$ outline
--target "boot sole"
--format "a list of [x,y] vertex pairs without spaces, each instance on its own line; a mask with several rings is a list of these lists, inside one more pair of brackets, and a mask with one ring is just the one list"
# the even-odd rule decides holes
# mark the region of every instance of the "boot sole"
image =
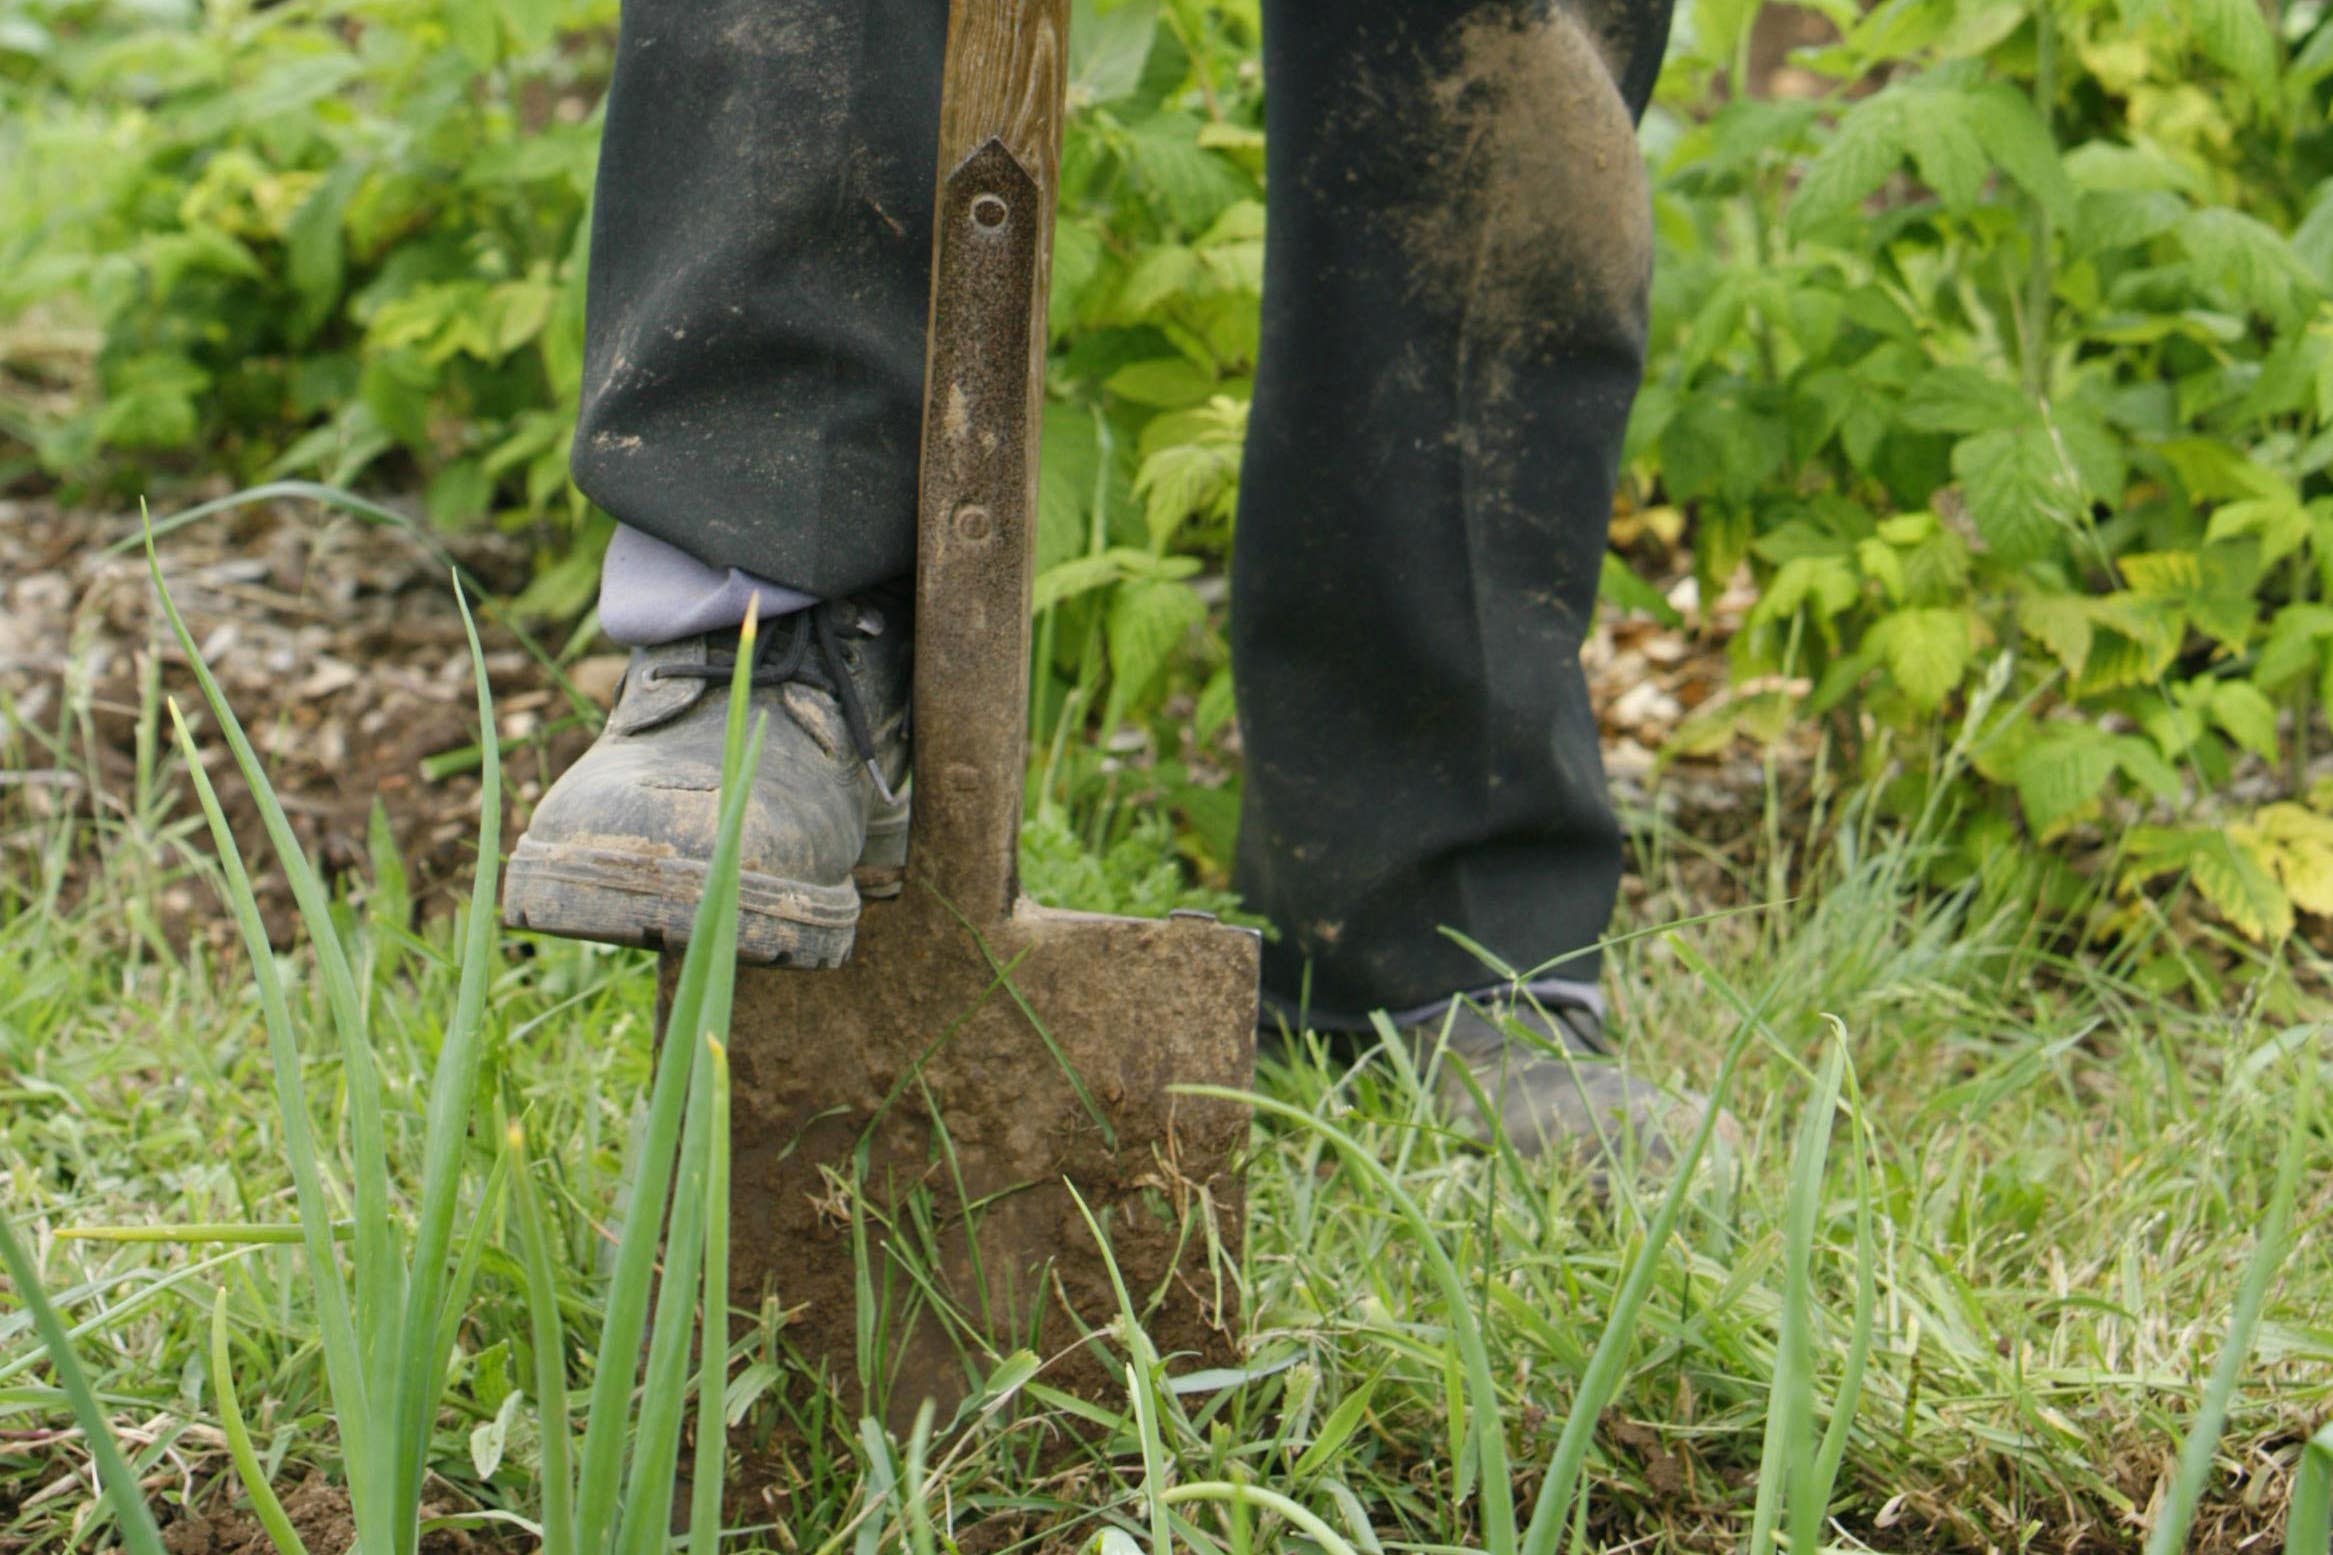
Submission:
[[[503,920],[512,929],[634,947],[677,951],[689,942],[705,887],[708,866],[702,861],[567,844],[544,844],[521,838],[507,865]],[[862,893],[857,879],[831,887],[747,871],[740,878],[738,960],[741,964],[827,969],[842,965],[852,949]],[[877,854],[871,837],[864,894],[878,897],[898,894],[902,870]]]

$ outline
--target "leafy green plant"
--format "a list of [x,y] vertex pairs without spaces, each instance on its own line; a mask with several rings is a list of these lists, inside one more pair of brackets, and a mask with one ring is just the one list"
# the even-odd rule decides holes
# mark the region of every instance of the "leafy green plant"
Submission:
[[[1731,649],[1738,677],[1803,679],[1797,714],[1828,721],[1847,751],[1874,763],[1971,689],[1998,654],[2012,655],[2015,681],[1978,750],[1963,847],[1969,867],[2009,840],[2003,821],[2043,844],[2192,804],[2249,761],[2286,776],[2288,801],[2236,826],[2178,824],[2132,833],[2121,877],[2128,887],[2180,870],[2231,924],[2265,940],[2332,906],[2324,799],[2301,783],[2333,673],[2333,177],[2333,34],[2320,7],[2170,6],[2147,0],[2018,0],[1823,6],[1839,37],[1797,56],[1819,96],[1766,99],[1744,93],[1750,5],[1699,0],[1662,94],[1653,366],[1630,433],[1629,467],[1641,498],[1687,507],[1704,598],[1748,566],[1759,595]],[[1927,802],[1916,770],[1905,801]]]
[[[134,490],[183,451],[247,480],[288,475],[426,483],[434,516],[471,523],[497,505],[581,514],[564,469],[580,374],[582,241],[615,8],[612,0],[304,0],[290,5],[132,5],[112,0],[27,0],[0,31],[0,141],[14,174],[0,196],[0,365],[31,390],[14,396],[0,376],[0,430],[27,442],[47,469]],[[96,343],[86,360],[56,344],[83,329]]]

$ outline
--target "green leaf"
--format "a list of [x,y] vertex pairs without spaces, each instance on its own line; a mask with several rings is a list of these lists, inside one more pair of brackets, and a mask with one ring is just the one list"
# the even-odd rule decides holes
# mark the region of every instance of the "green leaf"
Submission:
[[1990,549],[2003,560],[2017,565],[2052,554],[2061,548],[2066,533],[2075,520],[2074,496],[2063,462],[2046,427],[2030,425],[2021,428],[1989,431],[1964,439],[1953,449],[1952,469],[1963,485],[1971,518]]
[[1903,158],[1911,131],[1903,93],[1886,89],[1852,107],[1798,185],[1789,208],[1788,225],[1798,233],[1849,212],[1874,191]]
[[1141,82],[1157,28],[1157,0],[1124,0],[1104,11],[1094,0],[1073,0],[1069,31],[1068,104],[1071,110],[1117,102],[1134,94]]
[[1917,708],[1935,710],[1964,678],[1973,652],[1972,620],[1965,611],[1951,608],[1917,608],[1898,611],[1882,619],[1873,629],[1872,638],[1893,680]]
[[1193,589],[1182,583],[1152,580],[1127,582],[1113,597],[1106,623],[1106,639],[1113,679],[1104,723],[1115,729],[1168,664],[1190,630],[1205,620],[1207,609]]
[[1621,556],[1608,550],[1604,554],[1600,565],[1599,598],[1619,612],[1640,611],[1673,628],[1683,626],[1683,617],[1656,588],[1634,571]]
[[458,0],[443,12],[454,46],[471,66],[480,71],[491,69],[499,58],[498,18],[495,7],[480,0]]
[[[563,0],[500,0],[499,6],[503,21],[517,52],[529,53],[547,46],[556,34]],[[480,0],[465,0],[468,4],[477,5]]]
[[2212,515],[2204,536],[2208,543],[2250,534],[2260,535],[2262,562],[2273,562],[2299,549],[2307,540],[2311,529],[2309,514],[2294,494],[2254,498],[2223,504]]
[[473,1428],[468,1442],[472,1466],[481,1480],[491,1479],[501,1465],[519,1406],[524,1403],[524,1393],[512,1388],[505,1396],[491,1418]]
[[2294,925],[2293,904],[2268,867],[2233,835],[2210,833],[2201,838],[2190,862],[2190,877],[2207,901],[2236,929],[2258,942],[2280,941],[2290,934]]
[[1166,409],[1180,409],[1203,402],[1216,391],[1218,378],[1180,355],[1131,363],[1117,370],[1103,384],[1110,394],[1137,404]]
[[1114,547],[1097,554],[1079,557],[1038,574],[1033,585],[1033,612],[1040,611],[1087,592],[1124,581],[1148,582],[1177,580],[1195,574],[1202,566],[1198,558],[1186,555],[1160,556],[1132,547]]
[[2229,680],[2216,683],[2212,688],[2210,708],[2211,719],[2241,747],[2267,760],[2274,760],[2278,754],[2277,712],[2271,701],[2249,682]]
[[1125,322],[1141,322],[1163,303],[1187,293],[1200,270],[1200,258],[1192,248],[1169,244],[1145,250],[1137,259],[1120,286],[1115,305],[1116,315]]
[[2276,42],[2258,0],[2184,0],[2193,36],[2204,55],[2243,83],[2254,95],[2264,100],[2274,95],[2276,87]]
[[1899,604],[1906,601],[1907,584],[1902,551],[1874,535],[1858,542],[1856,549],[1856,564],[1866,577],[1880,583],[1890,601]]
[[2241,847],[2271,870],[2293,905],[2316,916],[2333,916],[2333,820],[2291,801],[2266,805],[2251,820],[2228,829]]
[[2055,221],[2064,225],[2075,217],[2076,193],[2052,134],[2027,96],[1999,82],[1974,93],[1971,119],[1975,132],[1994,162]]
[[1912,381],[1897,415],[1903,425],[1921,432],[1963,434],[2024,427],[2036,420],[2036,406],[2016,384],[1972,366],[1949,365],[1937,367]]
[[2117,764],[2123,774],[2156,798],[2165,802],[2175,802],[2183,796],[2184,788],[2180,774],[2150,740],[2136,735],[2118,736],[2112,743]]
[[320,328],[339,303],[345,279],[345,248],[341,231],[347,206],[368,170],[363,162],[353,159],[339,163],[311,193],[293,217],[286,231],[285,274],[298,298],[293,327],[295,339],[304,340]]
[[1966,211],[1981,197],[1989,165],[1984,146],[1972,124],[1974,103],[1962,93],[1932,90],[1907,94],[1906,116],[1913,126],[1906,145],[1919,175],[1952,211]]
[[1753,21],[1762,8],[1760,0],[1694,0],[1692,15],[1692,36],[1697,46],[1710,59],[1723,62],[1734,60]]
[[1811,605],[1817,621],[1828,621],[1848,610],[1861,594],[1862,584],[1849,557],[1834,553],[1795,556],[1781,565],[1766,585],[1748,618],[1754,624],[1786,621]]
[[2095,813],[2106,786],[2120,766],[2111,738],[2085,724],[2058,724],[2034,740],[2016,759],[2012,778],[2029,827],[2039,840],[2047,841],[2072,824]]
[[1146,524],[1154,550],[1164,552],[1179,526],[1194,516],[1228,519],[1235,503],[1245,444],[1248,403],[1218,395],[1203,406],[1152,421],[1143,434],[1144,457],[1134,483],[1134,492],[1144,499]]
[[2203,584],[2202,558],[2195,551],[2134,552],[2119,558],[2117,565],[2132,592],[2143,597],[2176,599],[2190,595]]
[[2274,613],[2253,670],[2254,682],[2270,691],[2301,675],[2319,670],[2325,640],[2333,637],[2333,606],[2312,602],[2290,603]]
[[1170,218],[1187,233],[1202,231],[1237,200],[1254,195],[1254,183],[1232,161],[1197,144],[1202,121],[1187,113],[1163,112],[1140,119],[1126,131],[1122,145],[1137,182],[1163,205]]
[[1098,432],[1100,411],[1089,404],[1051,404],[1045,407],[1042,430],[1038,525],[1035,549],[1035,570],[1040,577],[1053,567],[1087,552],[1092,540],[1091,518],[1103,453]]
[[2193,211],[2180,222],[2176,235],[2198,281],[2209,294],[2229,307],[2283,320],[2297,315],[2300,298],[2314,292],[2316,279],[2285,239],[2265,223],[2234,208],[2214,207]]
[[2135,827],[2125,837],[2123,847],[2130,862],[2122,874],[2126,886],[2184,870],[2201,895],[2226,921],[2255,941],[2281,940],[2293,927],[2293,905],[2271,871],[2244,845],[2242,824],[2228,829]]
[[1358,1429],[1367,1413],[1375,1388],[1374,1379],[1343,1398],[1322,1424],[1314,1438],[1288,1474],[1291,1485],[1301,1486],[1335,1459]]
[[136,1473],[129,1467],[106,1412],[79,1361],[65,1327],[41,1283],[39,1269],[8,1222],[11,1216],[0,1215],[0,1272],[7,1273],[16,1301],[25,1308],[78,1424],[116,1518],[122,1541],[132,1555],[164,1555],[164,1541],[146,1502]]
[[2044,647],[2063,666],[2069,676],[2079,676],[2087,663],[2095,636],[2085,600],[2077,595],[2038,591],[2024,595],[2018,600],[2017,615],[2020,628]]

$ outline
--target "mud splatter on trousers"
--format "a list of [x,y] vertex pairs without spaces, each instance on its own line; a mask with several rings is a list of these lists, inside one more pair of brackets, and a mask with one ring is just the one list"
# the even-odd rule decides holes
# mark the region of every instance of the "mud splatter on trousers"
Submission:
[[[1339,0],[1266,0],[1270,211],[1261,349],[1233,567],[1233,646],[1247,769],[1239,874],[1249,900],[1282,930],[1265,957],[1268,989],[1334,1025],[1489,982],[1481,960],[1440,931],[1454,928],[1515,966],[1591,982],[1621,863],[1578,652],[1590,617],[1622,437],[1642,369],[1650,243],[1648,196],[1634,135],[1669,30],[1666,0]],[[944,0],[626,0],[594,222],[584,403],[573,459],[582,488],[625,522],[704,558],[830,598],[896,579],[910,569]]]

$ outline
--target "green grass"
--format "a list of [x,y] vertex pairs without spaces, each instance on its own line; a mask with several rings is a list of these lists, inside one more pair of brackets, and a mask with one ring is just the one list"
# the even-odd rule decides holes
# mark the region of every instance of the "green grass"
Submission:
[[[1185,1380],[1127,1331],[1127,1398],[1085,1408],[1101,1439],[1066,1465],[1035,1451],[1049,1418],[1076,1407],[1009,1362],[991,1385],[1018,1398],[897,1443],[836,1415],[784,1504],[784,1526],[733,1531],[725,1550],[939,1550],[983,1518],[1030,1546],[1150,1550],[1403,1549],[1741,1548],[1754,1530],[1879,1549],[2140,1547],[2161,1508],[2193,1499],[2201,1548],[2277,1531],[2304,1445],[2333,1409],[2333,1246],[2277,1229],[2324,1222],[2333,1152],[2306,1109],[2302,1066],[2324,1058],[2313,967],[2251,966],[2240,1005],[2167,1003],[2121,974],[2161,944],[2068,959],[2017,901],[1922,892],[1914,844],[1867,828],[1850,802],[1800,869],[1794,902],[1633,933],[1614,952],[1629,1061],[1654,1077],[1727,1089],[1749,1147],[1664,1193],[1622,1183],[1601,1203],[1579,1173],[1452,1145],[1414,1068],[1382,1059],[1348,1072],[1306,1047],[1265,1069],[1251,1189],[1246,1375]],[[0,884],[0,1199],[73,1335],[94,1395],[164,1519],[190,1491],[246,1504],[231,1457],[287,1488],[313,1466],[344,1475],[317,1284],[280,1227],[300,1219],[261,995],[243,963],[204,940],[174,952],[141,913],[158,881],[217,867],[161,815],[186,776],[159,747],[144,784],[69,838],[19,804],[0,813],[36,861]],[[676,1442],[686,1316],[636,1299],[645,1244],[625,1208],[667,1186],[626,1177],[639,1137],[680,1128],[677,1092],[652,1109],[651,982],[641,956],[540,941],[499,948],[473,979],[484,1041],[476,1093],[525,1123],[522,1142],[479,1126],[458,1145],[472,1192],[506,1162],[503,1234],[476,1238],[475,1285],[420,1455],[433,1493],[536,1519],[561,1449],[521,1429],[483,1475],[472,1446],[511,1394],[618,1399],[644,1342],[659,1441]],[[426,1086],[461,1022],[464,923],[411,932],[360,889],[337,906],[348,985],[308,951],[272,958],[327,1178],[340,1181],[377,1127],[390,1222],[418,1223],[433,1139]],[[31,1324],[13,1295],[0,1305],[0,1548],[98,1548],[116,1537]],[[184,1226],[268,1225],[266,1239],[228,1247],[59,1239],[67,1225]],[[747,1407],[785,1361],[774,1307],[734,1344],[728,1407]],[[560,1519],[607,1515],[620,1455],[586,1435]],[[380,1099],[372,1109],[338,1022],[352,1002],[365,1023]],[[93,849],[103,865],[68,909],[55,872]],[[220,1423],[219,1357],[229,1355],[246,1445]],[[628,1504],[677,1461],[663,1449],[635,1458]],[[2302,1531],[2323,1525],[2327,1458],[2319,1447]],[[2190,1423],[2224,1412],[2226,1429],[2181,1455]],[[681,1249],[710,1276],[726,1253],[716,1240]],[[722,1170],[683,1147],[681,1170]],[[613,1332],[595,1358],[575,1336]]]

